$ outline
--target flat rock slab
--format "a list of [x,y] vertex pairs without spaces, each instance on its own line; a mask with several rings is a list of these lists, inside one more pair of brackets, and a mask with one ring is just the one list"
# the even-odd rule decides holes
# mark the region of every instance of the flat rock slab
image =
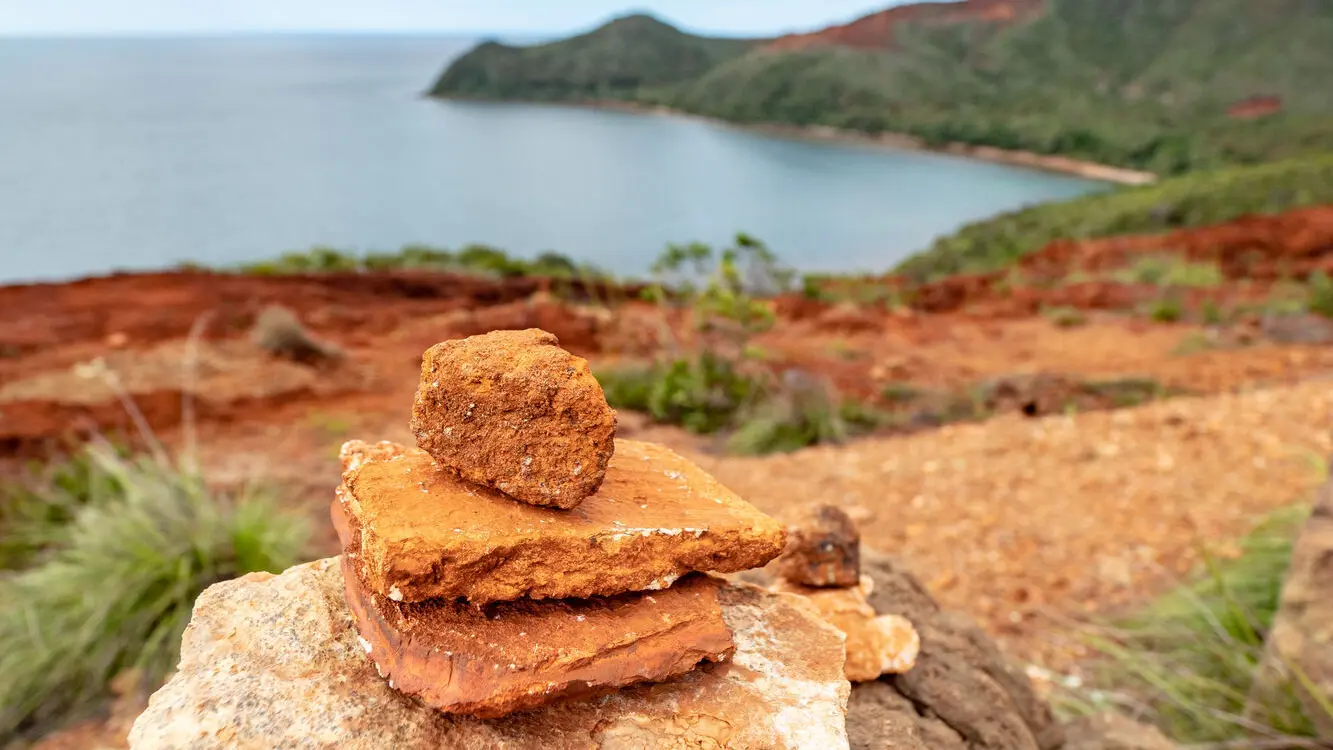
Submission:
[[419,447],[469,481],[494,487],[525,503],[563,508],[573,508],[600,486],[613,452],[616,418],[586,360],[561,349],[557,337],[539,329],[497,331],[434,345],[423,354],[421,379],[412,410],[411,428]]
[[842,635],[787,597],[748,586],[727,585],[718,592],[723,615],[737,646],[729,663],[704,666],[669,682],[630,688],[588,701],[574,701],[493,720],[446,716],[392,690],[366,657],[344,601],[339,559],[330,558],[290,569],[281,575],[253,574],[211,587],[199,598],[184,636],[179,670],[153,698],[130,732],[130,746],[138,750],[247,748],[368,750],[372,748],[524,750],[690,748],[773,749],[848,748],[844,717],[850,686],[841,676]]
[[667,448],[650,443],[620,439],[601,489],[574,509],[558,510],[515,502],[500,492],[461,481],[420,450],[377,446],[360,456],[343,455],[347,470],[338,494],[352,526],[350,553],[356,554],[361,577],[369,589],[398,601],[413,602],[437,598],[464,598],[476,605],[527,598],[582,598],[663,589],[689,572],[729,573],[762,566],[781,553],[787,537],[782,525],[737,496],[699,468]]
[[686,577],[667,590],[653,594],[636,593],[606,598],[498,603],[484,612],[465,603],[445,601],[402,605],[359,586],[353,568],[343,556],[345,597],[368,655],[392,687],[446,713],[493,718],[571,698],[591,696],[641,682],[657,682],[691,671],[703,660],[722,662],[733,653],[732,637],[723,619],[717,593],[723,582],[699,573]]

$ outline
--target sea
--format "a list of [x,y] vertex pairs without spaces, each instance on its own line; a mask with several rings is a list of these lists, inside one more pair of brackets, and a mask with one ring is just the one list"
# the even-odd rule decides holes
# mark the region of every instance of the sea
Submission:
[[1023,206],[1108,189],[1085,179],[931,153],[778,137],[696,119],[548,105],[447,102],[422,96],[439,72],[476,40],[444,36],[256,35],[182,38],[0,38],[0,283],[57,280],[189,263],[225,267],[321,245],[354,251],[393,250],[412,242],[447,248],[481,242],[528,257],[550,249],[621,275],[642,275],[667,242],[725,243],[741,230],[762,240],[788,265],[806,271],[882,271],[965,223]]

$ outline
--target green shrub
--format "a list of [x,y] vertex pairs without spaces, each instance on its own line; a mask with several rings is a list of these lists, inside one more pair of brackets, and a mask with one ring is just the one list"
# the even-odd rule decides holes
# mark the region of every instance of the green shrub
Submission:
[[85,464],[72,472],[81,477],[69,486],[54,485],[37,495],[62,508],[60,516],[20,521],[29,539],[40,540],[41,550],[26,557],[25,566],[0,576],[0,676],[0,745],[21,730],[47,728],[103,697],[109,680],[124,669],[139,669],[146,680],[158,680],[178,662],[181,635],[196,597],[206,586],[256,570],[279,571],[301,560],[309,532],[302,520],[280,511],[274,498],[255,488],[229,493],[209,488],[197,473],[156,458],[124,458],[105,446],[93,446],[78,459]]
[[1267,736],[1312,735],[1312,725],[1299,704],[1296,684],[1278,685],[1263,705],[1254,705],[1256,670],[1264,654],[1263,638],[1273,622],[1296,531],[1308,512],[1303,507],[1276,512],[1243,541],[1241,557],[1226,562],[1206,555],[1203,578],[1165,595],[1140,612],[1090,639],[1104,658],[1091,688],[1112,701],[1132,708],[1180,743],[1211,743],[1243,740],[1259,730]]
[[947,424],[985,419],[991,415],[982,388],[978,387],[973,387],[962,391],[951,392],[943,395],[941,400],[934,412],[940,424]]
[[1083,312],[1076,308],[1065,306],[1043,308],[1042,312],[1045,317],[1058,327],[1065,328],[1080,326],[1086,323],[1086,317]]
[[891,404],[901,404],[910,402],[922,395],[922,391],[918,388],[908,383],[898,382],[893,382],[884,386],[880,393],[882,399]]
[[599,369],[593,372],[602,387],[607,402],[614,408],[649,413],[649,404],[654,385],[659,376],[659,368],[635,365],[618,367],[611,369]]
[[1109,399],[1114,407],[1123,408],[1135,406],[1164,398],[1181,394],[1182,390],[1167,386],[1152,378],[1131,376],[1109,379],[1093,380],[1082,383],[1082,390],[1097,397]]
[[1220,325],[1225,321],[1225,317],[1218,303],[1210,299],[1203,302],[1200,309],[1200,317],[1201,321],[1204,325],[1213,326]]
[[1179,299],[1169,295],[1158,298],[1149,305],[1149,316],[1154,322],[1171,323],[1179,321],[1183,316],[1183,306]]
[[1204,333],[1197,331],[1192,331],[1183,338],[1177,345],[1172,353],[1179,356],[1187,356],[1216,348],[1214,340]]
[[764,400],[746,417],[727,441],[727,452],[742,455],[760,455],[777,452],[791,452],[811,445],[843,442],[848,437],[849,428],[843,417],[842,406],[830,388],[820,383],[811,383],[796,387],[788,387]]
[[753,337],[773,325],[773,313],[760,297],[786,289],[793,277],[760,241],[738,233],[733,246],[716,252],[705,243],[670,244],[652,266],[657,282],[646,290],[646,298],[659,304],[688,306],[698,335],[699,353],[643,368],[626,368],[600,373],[603,389],[613,406],[647,411],[656,422],[680,425],[699,434],[735,428],[727,443],[729,451],[749,454],[791,450],[813,444],[841,441],[851,429],[869,429],[881,419],[869,409],[841,404],[821,385],[805,384],[800,376],[790,377],[777,384],[763,364],[764,352],[752,343]]
[[1123,283],[1135,283],[1174,287],[1210,287],[1220,285],[1224,280],[1219,266],[1215,263],[1194,263],[1168,255],[1154,255],[1140,258],[1129,268],[1115,274],[1115,278]]
[[727,427],[741,409],[754,403],[763,389],[757,380],[740,374],[730,362],[706,353],[696,358],[675,360],[661,367],[656,374],[648,399],[648,411],[656,421],[680,425],[695,433],[711,433]]
[[897,421],[895,417],[870,405],[855,399],[843,399],[839,408],[839,417],[847,426],[848,434],[853,435],[869,432]]
[[1311,275],[1309,282],[1309,294],[1306,308],[1311,312],[1329,318],[1333,318],[1333,283],[1324,272],[1320,271]]

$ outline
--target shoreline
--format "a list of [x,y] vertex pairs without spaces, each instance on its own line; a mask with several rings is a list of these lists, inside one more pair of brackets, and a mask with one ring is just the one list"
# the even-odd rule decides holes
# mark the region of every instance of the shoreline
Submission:
[[517,103],[590,108],[644,115],[684,118],[757,133],[822,142],[860,145],[937,153],[1073,176],[1125,186],[1139,186],[1155,183],[1158,179],[1157,174],[1064,157],[958,143],[952,143],[942,147],[930,147],[917,137],[902,133],[883,133],[876,135],[824,125],[805,126],[770,123],[740,123],[670,108],[617,100],[595,100],[560,102],[548,102],[521,100],[472,99],[461,97],[439,97],[448,100],[499,103]]

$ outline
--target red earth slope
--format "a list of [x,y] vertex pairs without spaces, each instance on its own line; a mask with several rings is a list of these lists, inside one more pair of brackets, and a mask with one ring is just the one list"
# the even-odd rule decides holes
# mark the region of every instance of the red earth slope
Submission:
[[963,0],[959,2],[929,2],[896,6],[857,19],[846,24],[833,26],[814,32],[782,36],[766,47],[773,50],[791,50],[819,46],[838,46],[874,50],[889,49],[892,45],[896,28],[901,23],[918,23],[942,25],[972,22],[1007,23],[1028,19],[1040,13],[1043,3],[1039,0]]

